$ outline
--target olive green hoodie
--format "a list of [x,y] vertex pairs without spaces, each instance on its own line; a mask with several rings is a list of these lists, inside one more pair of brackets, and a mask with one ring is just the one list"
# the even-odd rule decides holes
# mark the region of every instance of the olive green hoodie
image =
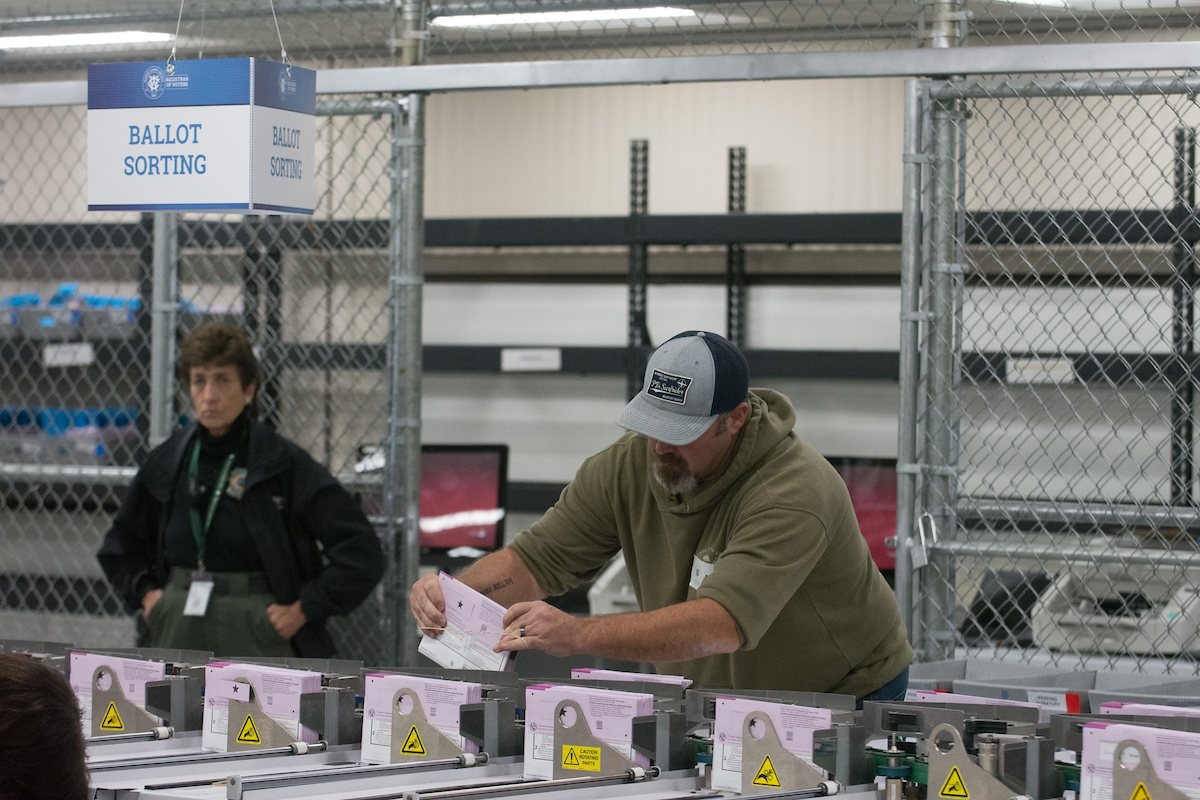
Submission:
[[893,594],[874,564],[859,530],[845,483],[826,460],[792,433],[796,415],[787,397],[771,390],[752,389],[749,414],[730,464],[716,480],[679,495],[668,493],[652,476],[647,437],[631,432],[585,463],[552,509],[512,544],[545,593],[554,596],[595,575],[616,552],[623,553],[641,609],[648,610],[707,596],[722,605],[735,621],[742,645],[738,651],[674,664],[656,664],[660,672],[686,675],[702,686],[836,692],[861,697],[891,680],[910,663],[912,654]]

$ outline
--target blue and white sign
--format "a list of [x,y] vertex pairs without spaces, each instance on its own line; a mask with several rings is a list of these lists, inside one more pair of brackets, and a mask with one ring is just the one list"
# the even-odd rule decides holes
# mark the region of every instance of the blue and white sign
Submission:
[[169,73],[165,62],[90,64],[88,71],[88,209],[93,210],[312,214],[314,204],[316,72],[252,58],[177,61]]

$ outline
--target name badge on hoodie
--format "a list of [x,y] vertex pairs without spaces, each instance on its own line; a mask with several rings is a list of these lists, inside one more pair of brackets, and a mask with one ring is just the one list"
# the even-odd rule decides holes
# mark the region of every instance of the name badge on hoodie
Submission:
[[699,556],[694,556],[690,575],[689,586],[693,589],[699,589],[704,580],[714,572],[714,564],[701,560]]

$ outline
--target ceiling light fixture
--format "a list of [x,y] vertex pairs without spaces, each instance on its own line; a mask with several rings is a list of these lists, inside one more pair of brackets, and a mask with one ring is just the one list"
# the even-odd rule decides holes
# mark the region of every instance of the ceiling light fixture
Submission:
[[608,9],[494,14],[442,16],[436,17],[430,23],[435,26],[463,28],[581,22],[624,21],[695,17],[696,13],[690,9],[665,7]]
[[173,39],[173,34],[141,31],[114,31],[112,32],[68,34],[33,35],[0,37],[0,50],[24,49],[81,48],[118,44],[132,44],[166,42]]
[[1200,0],[1004,0],[1012,5],[1067,10],[1073,12],[1101,12],[1118,11],[1123,12],[1160,11],[1195,6]]

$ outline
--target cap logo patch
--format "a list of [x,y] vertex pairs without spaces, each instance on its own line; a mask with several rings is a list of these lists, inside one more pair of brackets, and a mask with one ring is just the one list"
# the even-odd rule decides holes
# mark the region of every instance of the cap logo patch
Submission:
[[687,394],[693,379],[688,377],[669,374],[656,369],[652,371],[651,379],[646,390],[647,395],[666,402],[681,405],[685,404]]

